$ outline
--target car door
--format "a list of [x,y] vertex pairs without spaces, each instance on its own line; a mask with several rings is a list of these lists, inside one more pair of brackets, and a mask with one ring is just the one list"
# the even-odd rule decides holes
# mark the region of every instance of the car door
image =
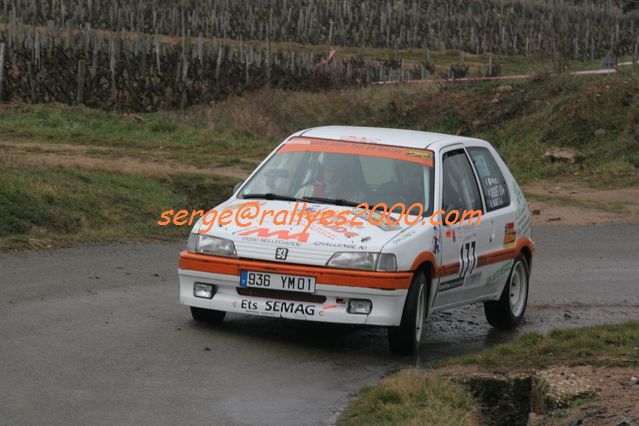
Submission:
[[481,217],[478,224],[476,219],[469,224],[467,220],[447,224],[446,222],[455,218],[453,211],[458,211],[461,218],[465,211],[484,211],[482,198],[476,176],[467,153],[461,144],[441,150],[441,170],[439,186],[441,192],[439,209],[444,211],[441,235],[441,266],[439,272],[438,283],[434,306],[439,309],[466,303],[478,296],[484,274],[477,260],[485,253],[490,235],[490,228]]
[[508,184],[500,167],[495,158],[498,154],[491,148],[479,145],[466,147],[479,180],[485,206],[485,210],[482,219],[485,225],[489,227],[490,233],[485,252],[478,260],[482,270],[481,289],[485,296],[500,294],[513,261],[506,253],[515,247],[517,235],[516,212],[517,207],[512,199]]

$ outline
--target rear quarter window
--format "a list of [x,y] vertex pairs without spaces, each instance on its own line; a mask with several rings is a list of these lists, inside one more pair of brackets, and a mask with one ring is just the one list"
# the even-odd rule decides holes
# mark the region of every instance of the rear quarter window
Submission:
[[484,195],[487,211],[493,211],[510,205],[510,198],[507,184],[504,177],[491,152],[487,148],[471,147],[468,151],[478,174]]

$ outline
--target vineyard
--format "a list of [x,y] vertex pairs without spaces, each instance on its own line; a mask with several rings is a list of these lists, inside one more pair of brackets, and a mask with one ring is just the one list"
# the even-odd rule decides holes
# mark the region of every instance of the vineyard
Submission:
[[[611,50],[616,55],[636,55],[639,47],[639,18],[625,14],[615,1],[521,0],[420,0],[331,0],[318,2],[309,0],[215,0],[171,2],[140,0],[2,0],[0,12],[0,99],[39,102],[55,101],[118,110],[143,111],[178,108],[219,100],[230,95],[269,86],[291,89],[316,90],[395,79],[423,79],[436,72],[430,53],[452,50],[474,54],[490,53],[499,56],[548,57],[560,71],[568,60],[596,60]],[[446,77],[465,76],[468,70],[462,58],[449,65]],[[399,56],[400,49],[417,49],[423,52],[419,57],[406,60]],[[335,55],[332,47],[347,46],[355,53]],[[500,71],[491,64],[482,74],[493,75]],[[378,49],[389,54],[370,54]]]

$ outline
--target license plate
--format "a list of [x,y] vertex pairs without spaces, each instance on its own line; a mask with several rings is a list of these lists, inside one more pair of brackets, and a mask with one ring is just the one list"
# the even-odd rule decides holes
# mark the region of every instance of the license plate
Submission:
[[240,286],[245,287],[263,288],[268,289],[292,291],[310,293],[314,293],[316,285],[315,281],[315,277],[281,274],[266,272],[261,272],[242,270],[240,273]]

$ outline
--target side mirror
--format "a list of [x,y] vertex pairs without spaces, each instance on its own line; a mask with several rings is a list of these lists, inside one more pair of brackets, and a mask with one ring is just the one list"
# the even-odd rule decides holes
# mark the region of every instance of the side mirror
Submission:
[[233,188],[233,194],[235,194],[237,192],[244,182],[243,181],[239,181],[241,182],[236,183]]

